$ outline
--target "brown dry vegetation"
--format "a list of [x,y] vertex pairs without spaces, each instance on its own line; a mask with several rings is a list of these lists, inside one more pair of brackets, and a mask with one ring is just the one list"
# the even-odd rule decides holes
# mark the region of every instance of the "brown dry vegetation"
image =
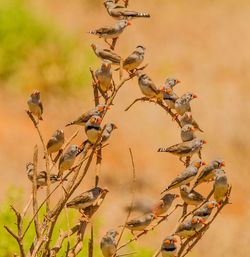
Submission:
[[[250,40],[249,23],[250,1],[202,1],[194,0],[166,1],[162,0],[152,1],[131,1],[129,7],[151,12],[152,19],[134,20],[119,40],[116,51],[123,56],[128,55],[139,43],[147,48],[145,63],[149,63],[146,73],[159,85],[169,76],[180,78],[182,83],[175,88],[178,96],[187,91],[195,92],[199,97],[192,102],[193,114],[205,132],[203,136],[208,142],[203,151],[204,161],[208,162],[215,157],[223,157],[227,164],[226,169],[230,182],[233,186],[231,205],[227,206],[198,245],[189,256],[247,256],[249,239],[249,181],[250,181],[248,156],[250,151],[249,140],[250,111],[249,92]],[[153,104],[145,103],[138,103],[128,112],[123,111],[133,100],[141,95],[135,78],[121,90],[105,120],[115,122],[120,128],[113,133],[109,146],[104,150],[100,184],[109,187],[111,192],[102,208],[105,224],[101,227],[101,232],[120,224],[125,215],[123,208],[131,199],[131,165],[129,159],[128,147],[133,148],[137,175],[137,195],[158,200],[160,191],[184,168],[175,156],[157,152],[158,147],[171,145],[180,141],[179,128],[162,110]],[[26,107],[26,100],[30,92],[23,92],[23,95],[15,95],[7,91],[2,91],[0,97],[0,113],[1,121],[0,132],[1,194],[0,201],[4,200],[6,191],[10,185],[23,186],[28,195],[31,186],[25,175],[25,163],[32,158],[34,144],[38,141],[38,137],[24,111]],[[92,41],[102,41],[84,32],[97,27],[113,22],[99,1],[40,1],[33,5],[67,31],[81,34],[82,43],[90,45]],[[94,104],[92,95],[91,80],[89,75],[89,85],[84,85],[83,89],[66,97],[42,95],[45,111],[41,127],[47,139],[58,127],[63,128],[66,123],[73,119]],[[174,230],[176,217],[171,217],[168,222],[137,243],[155,249],[159,246],[162,239]],[[92,167],[81,187],[81,192],[94,185],[94,167]],[[79,143],[86,138],[82,129],[75,142]],[[73,127],[64,130],[68,138],[77,128]],[[96,69],[101,61],[96,60]]]

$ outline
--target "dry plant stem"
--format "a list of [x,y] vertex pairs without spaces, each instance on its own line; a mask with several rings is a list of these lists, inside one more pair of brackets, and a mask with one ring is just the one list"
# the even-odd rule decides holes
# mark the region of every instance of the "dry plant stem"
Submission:
[[91,238],[89,239],[88,246],[88,257],[93,257],[93,248],[94,241],[93,237],[94,239],[93,234],[93,224],[91,224]]
[[115,37],[112,41],[111,47],[112,45],[112,47],[110,48],[114,50],[118,39],[118,36],[116,39]]
[[22,220],[23,222],[21,214],[12,206],[11,205],[11,209],[14,211],[17,218],[17,222],[18,234],[15,233],[10,229],[6,226],[4,224],[4,227],[16,240],[19,246],[20,251],[20,255],[21,257],[25,257],[26,256],[23,243],[22,234]]
[[116,256],[119,257],[132,255],[138,253],[136,252],[129,252],[131,253],[126,253],[118,255]]
[[155,102],[155,101],[151,99],[146,97],[142,97],[142,98],[135,99],[125,110],[126,111],[128,111],[135,103],[139,101],[148,102],[154,103],[158,105],[162,108],[176,121],[180,128],[181,128],[181,125],[179,119],[175,118],[175,114],[166,106],[164,105],[162,101],[159,101]]
[[152,257],[156,257],[159,256],[160,252],[161,252],[161,248],[159,248],[154,254]]
[[[32,189],[33,201],[33,214],[38,213],[37,208],[38,210],[37,197],[37,172],[38,154],[38,147],[39,146],[35,145],[34,150],[33,162],[34,166],[33,177],[33,185]],[[40,230],[39,219],[38,215],[35,215],[34,220],[36,234],[39,239],[40,236]]]
[[[198,242],[209,228],[210,225],[215,219],[224,207],[228,204],[229,204],[229,199],[231,192],[232,187],[230,187],[228,193],[227,197],[226,198],[222,203],[218,209],[217,211],[212,218],[203,228],[199,230],[199,232],[198,233],[202,236],[197,237],[197,235],[195,235],[187,239],[186,240],[183,244],[179,251],[177,256],[179,257],[183,257],[187,255],[191,250]],[[182,256],[182,254],[184,251],[187,245],[189,245],[190,242],[193,241],[194,239],[194,241],[188,248]]]
[[[131,148],[129,148],[129,150],[132,166],[133,181],[132,186],[133,184],[132,191],[132,197],[130,207],[128,211],[128,213],[124,223],[124,227],[123,225],[122,230],[119,237],[117,241],[116,248],[116,252],[122,247],[120,247],[118,248],[120,240],[121,240],[123,234],[125,229],[125,225],[127,222],[129,218],[133,208],[134,204],[135,195],[136,187],[136,175],[135,166],[134,162],[133,155]],[[115,252],[114,257],[116,256],[116,253]]]
[[[33,123],[39,135],[43,148],[45,159],[46,170],[47,176],[47,193],[47,197],[50,193],[50,183],[51,185],[50,178],[49,160],[49,159],[47,150],[45,142],[42,134],[40,130],[38,125],[33,116],[30,112],[26,110],[26,112],[29,117]],[[49,212],[49,205],[50,205],[49,201],[49,197],[48,196],[46,204],[47,208],[47,212]]]
[[[77,232],[77,237],[75,245],[72,248],[69,252],[68,257],[73,257],[77,255],[81,250],[83,246],[83,240],[86,229],[88,222],[84,217],[83,217],[80,222],[80,225]],[[84,212],[91,220],[91,218],[99,208],[104,200],[106,196],[106,194],[103,194],[97,199],[93,205],[85,209],[84,208]]]

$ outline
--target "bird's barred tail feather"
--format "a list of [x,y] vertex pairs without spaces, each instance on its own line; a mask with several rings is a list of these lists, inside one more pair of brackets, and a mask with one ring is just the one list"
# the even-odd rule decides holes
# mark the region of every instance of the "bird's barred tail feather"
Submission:
[[145,17],[149,18],[150,16],[150,14],[146,13],[140,13],[136,14],[136,17]]
[[74,122],[75,121],[71,122],[65,125],[66,127],[69,126],[74,125],[76,123]]
[[97,31],[95,30],[91,30],[93,31],[88,31],[87,33],[96,35],[97,33]]
[[165,188],[161,193],[162,194],[167,191],[168,191],[169,187]]
[[160,148],[159,147],[158,152],[168,152],[168,148]]

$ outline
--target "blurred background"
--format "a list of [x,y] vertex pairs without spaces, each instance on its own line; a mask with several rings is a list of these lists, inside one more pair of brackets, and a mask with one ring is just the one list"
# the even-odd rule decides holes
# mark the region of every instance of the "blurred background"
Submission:
[[[231,205],[226,206],[200,242],[188,256],[247,256],[249,239],[249,184],[250,180],[248,158],[249,151],[250,97],[249,82],[250,53],[249,49],[250,41],[249,23],[250,3],[246,0],[233,1],[203,0],[176,1],[170,0],[138,1],[130,0],[129,8],[151,13],[151,18],[132,20],[132,25],[127,28],[118,40],[116,52],[123,57],[128,56],[138,44],[146,47],[145,63],[149,64],[146,69],[147,73],[158,86],[168,77],[175,77],[183,81],[174,88],[178,96],[188,91],[196,93],[199,97],[191,102],[194,117],[205,132],[196,134],[208,141],[203,150],[203,161],[208,162],[217,157],[224,158],[229,181],[233,185]],[[115,22],[107,14],[101,0],[35,0],[0,0],[0,115],[1,119],[0,136],[1,185],[0,190],[0,256],[12,256],[12,252],[19,252],[16,243],[3,229],[2,225],[6,224],[14,228],[15,218],[9,207],[9,203],[21,209],[28,200],[31,192],[31,184],[25,174],[25,163],[33,159],[33,146],[39,143],[40,157],[39,169],[44,168],[42,149],[37,133],[24,111],[27,107],[27,99],[33,89],[40,89],[44,110],[43,121],[40,125],[46,141],[57,128],[64,128],[67,139],[79,128],[73,127],[65,128],[65,124],[73,120],[94,105],[89,66],[96,70],[102,62],[94,55],[90,45],[93,41],[105,45],[102,40],[85,32]],[[95,256],[100,256],[99,243],[102,236],[109,228],[115,228],[125,220],[126,214],[124,207],[131,202],[132,171],[128,148],[132,148],[135,161],[137,181],[136,199],[152,202],[159,200],[160,193],[184,167],[177,157],[163,153],[157,153],[158,147],[165,147],[180,142],[180,130],[166,113],[156,105],[147,103],[137,103],[127,112],[123,111],[134,99],[141,96],[136,77],[121,89],[111,109],[105,117],[105,122],[113,122],[120,128],[113,133],[109,146],[103,150],[100,185],[110,188],[110,193],[94,218],[95,240]],[[174,231],[180,211],[165,223],[130,246],[127,250],[138,250],[137,256],[151,256],[160,245],[162,240]],[[95,168],[93,164],[77,193],[83,192],[94,186]],[[59,227],[66,229],[65,214],[62,212],[54,238],[58,235]],[[70,210],[70,222],[72,227],[79,218],[78,211]],[[196,187],[199,192],[206,194],[211,190],[212,184]],[[82,128],[74,143],[80,144],[86,137]],[[25,244],[27,250],[29,247],[34,233],[31,229]],[[39,191],[39,200],[43,200],[45,189]],[[126,232],[124,240],[131,238],[130,234]],[[55,197],[59,197],[62,193],[60,189]],[[138,216],[138,212],[131,215]]]

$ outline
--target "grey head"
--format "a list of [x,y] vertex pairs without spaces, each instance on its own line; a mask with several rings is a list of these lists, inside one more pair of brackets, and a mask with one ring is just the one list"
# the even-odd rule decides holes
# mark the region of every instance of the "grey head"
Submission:
[[165,82],[165,84],[166,84],[171,88],[172,88],[177,84],[181,82],[181,81],[175,78],[167,78]]
[[115,5],[114,1],[112,0],[106,0],[104,3],[104,5],[107,9],[110,8],[114,7]]
[[53,135],[54,137],[59,138],[64,138],[64,131],[61,129],[57,129]]
[[40,90],[39,92],[36,88],[35,90],[33,90],[30,96],[32,99],[33,100],[40,100]]
[[176,249],[177,248],[175,243],[177,243],[177,239],[173,236],[169,236],[165,238],[162,243],[161,250],[171,251],[175,251]]
[[144,55],[146,48],[144,46],[138,45],[135,49],[135,51],[133,52],[140,54],[140,55]]
[[199,159],[194,161],[190,164],[190,166],[194,166],[195,167],[199,170],[199,169],[202,165],[206,165],[205,164],[202,160]]
[[196,147],[202,146],[202,145],[207,143],[206,140],[204,140],[200,138],[197,138],[193,139],[193,146]]
[[171,202],[176,198],[180,196],[178,194],[168,193],[162,197],[161,200],[163,200],[164,204],[166,201],[167,203]]
[[127,20],[119,20],[116,24],[122,29],[123,29],[127,26],[132,25],[130,24],[132,23]]
[[215,168],[214,173],[216,177],[221,176],[225,176],[226,174],[226,172],[224,170],[220,169],[216,169]]
[[180,187],[180,192],[190,193],[188,192],[190,191],[188,186],[184,185],[183,185],[181,186]]
[[223,159],[217,158],[212,161],[212,162],[214,169],[218,169],[222,167],[222,166],[225,167],[225,163]]
[[188,102],[192,100],[193,98],[197,98],[197,95],[193,93],[189,92],[187,93],[186,93],[183,95],[184,99],[185,97]]
[[79,148],[77,145],[72,145],[67,149],[68,150],[64,153],[67,154],[71,156],[76,156],[77,152],[78,154]]
[[106,125],[106,129],[109,133],[113,131],[113,130],[119,128],[113,123],[109,123]]
[[190,132],[195,130],[193,126],[190,124],[186,124],[188,125],[183,126],[181,130],[183,132]]
[[110,109],[111,108],[107,105],[103,104],[100,104],[95,107],[95,108],[98,112],[100,115],[105,111]]
[[215,201],[208,201],[208,202],[204,204],[204,208],[205,207],[209,209],[212,209],[216,207],[219,207],[219,204]]
[[116,230],[112,229],[108,231],[107,230],[106,236],[114,238],[118,235],[118,232]]
[[95,115],[91,116],[91,118],[87,121],[86,126],[86,127],[91,126],[99,126],[101,122],[101,120],[100,116],[96,115]]

